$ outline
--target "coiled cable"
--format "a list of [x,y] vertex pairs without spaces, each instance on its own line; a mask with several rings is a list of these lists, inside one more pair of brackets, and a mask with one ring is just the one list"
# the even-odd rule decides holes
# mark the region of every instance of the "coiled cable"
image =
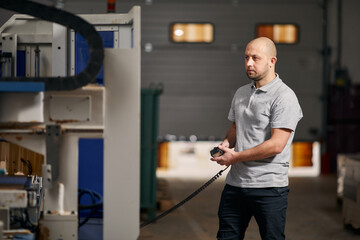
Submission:
[[148,221],[141,224],[140,227],[141,228],[146,226],[164,217],[178,208],[183,205],[187,202],[193,198],[206,188],[221,176],[222,174],[229,166],[226,167],[226,168],[220,171],[213,177],[199,188],[183,200],[177,204],[173,207],[165,211],[159,215],[152,219]]
[[[94,191],[87,189],[78,189],[78,209],[79,213],[81,210],[90,210],[90,212],[87,217],[84,220],[80,221],[79,219],[79,228],[88,222],[92,216],[93,217],[96,214],[102,209],[103,205],[103,200],[102,196],[98,193]],[[81,200],[83,196],[88,195],[91,199],[91,204],[87,205],[85,205],[81,204]]]

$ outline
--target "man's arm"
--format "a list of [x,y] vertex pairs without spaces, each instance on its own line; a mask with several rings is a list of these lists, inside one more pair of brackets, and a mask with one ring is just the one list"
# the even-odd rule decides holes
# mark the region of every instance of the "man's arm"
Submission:
[[234,148],[236,143],[236,126],[235,122],[233,122],[227,133],[226,137],[225,138],[221,144],[218,146],[222,146],[228,148]]
[[228,166],[241,161],[248,161],[264,159],[275,155],[281,153],[286,145],[291,134],[292,130],[288,129],[274,128],[271,131],[271,138],[259,145],[249,149],[240,152],[236,152],[229,148],[219,144],[219,148],[226,152],[222,156],[213,158],[211,160],[215,161],[221,165],[225,165]]

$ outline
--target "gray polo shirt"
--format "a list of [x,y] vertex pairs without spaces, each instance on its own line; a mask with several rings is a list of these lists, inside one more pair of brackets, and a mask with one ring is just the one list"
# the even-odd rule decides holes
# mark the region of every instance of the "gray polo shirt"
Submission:
[[296,127],[298,122],[303,116],[302,111],[295,93],[276,75],[276,78],[269,83],[257,90],[253,82],[239,88],[234,96],[228,118],[231,121],[236,123],[236,142],[235,151],[242,151],[256,146],[271,138],[271,128],[284,128],[292,130],[291,135],[284,149],[281,153],[269,158],[253,161],[239,162],[232,165],[226,179],[226,183],[233,186],[248,188],[283,187],[288,185],[288,172],[290,153],[290,149]]

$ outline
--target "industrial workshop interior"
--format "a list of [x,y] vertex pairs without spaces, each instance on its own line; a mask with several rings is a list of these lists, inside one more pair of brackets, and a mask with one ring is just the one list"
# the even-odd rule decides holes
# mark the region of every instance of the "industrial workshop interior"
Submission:
[[[257,83],[245,66],[249,61],[245,54],[252,39],[270,39],[276,48],[276,75],[296,94],[303,116],[291,133],[284,164],[289,190],[284,234],[288,240],[360,240],[360,110],[360,1],[356,0],[33,0],[0,0],[0,239],[31,240],[201,240],[218,239],[219,221],[218,210],[227,175],[238,162],[228,168],[219,161],[235,151],[230,145],[222,156],[212,158],[212,154],[228,135],[233,125],[230,115],[237,90],[243,86]],[[262,240],[257,221],[252,217],[245,233],[245,240]],[[271,119],[272,113],[263,112],[261,118]]]

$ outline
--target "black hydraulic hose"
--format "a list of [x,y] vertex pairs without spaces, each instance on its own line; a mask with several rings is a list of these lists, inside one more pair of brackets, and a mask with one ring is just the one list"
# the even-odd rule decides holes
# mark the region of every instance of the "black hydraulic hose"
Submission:
[[154,222],[159,219],[164,217],[178,208],[183,205],[187,202],[193,198],[206,188],[221,176],[222,174],[229,166],[226,167],[226,168],[220,171],[213,177],[198,189],[191,194],[186,198],[177,204],[173,207],[168,210],[165,211],[159,215],[152,219],[148,221],[141,224],[140,227],[141,228],[146,226]]
[[58,91],[73,90],[82,87],[95,80],[98,73],[100,72],[104,57],[104,52],[103,43],[101,38],[93,26],[81,18],[71,13],[41,4],[25,0],[0,0],[0,8],[2,8],[33,16],[42,19],[60,24],[74,30],[82,35],[86,40],[88,44],[90,53],[89,61],[87,66],[83,71],[76,75],[67,77],[42,77],[38,78],[32,77],[9,77],[1,78],[0,81],[32,82],[45,82],[45,90],[50,91],[56,90]]

